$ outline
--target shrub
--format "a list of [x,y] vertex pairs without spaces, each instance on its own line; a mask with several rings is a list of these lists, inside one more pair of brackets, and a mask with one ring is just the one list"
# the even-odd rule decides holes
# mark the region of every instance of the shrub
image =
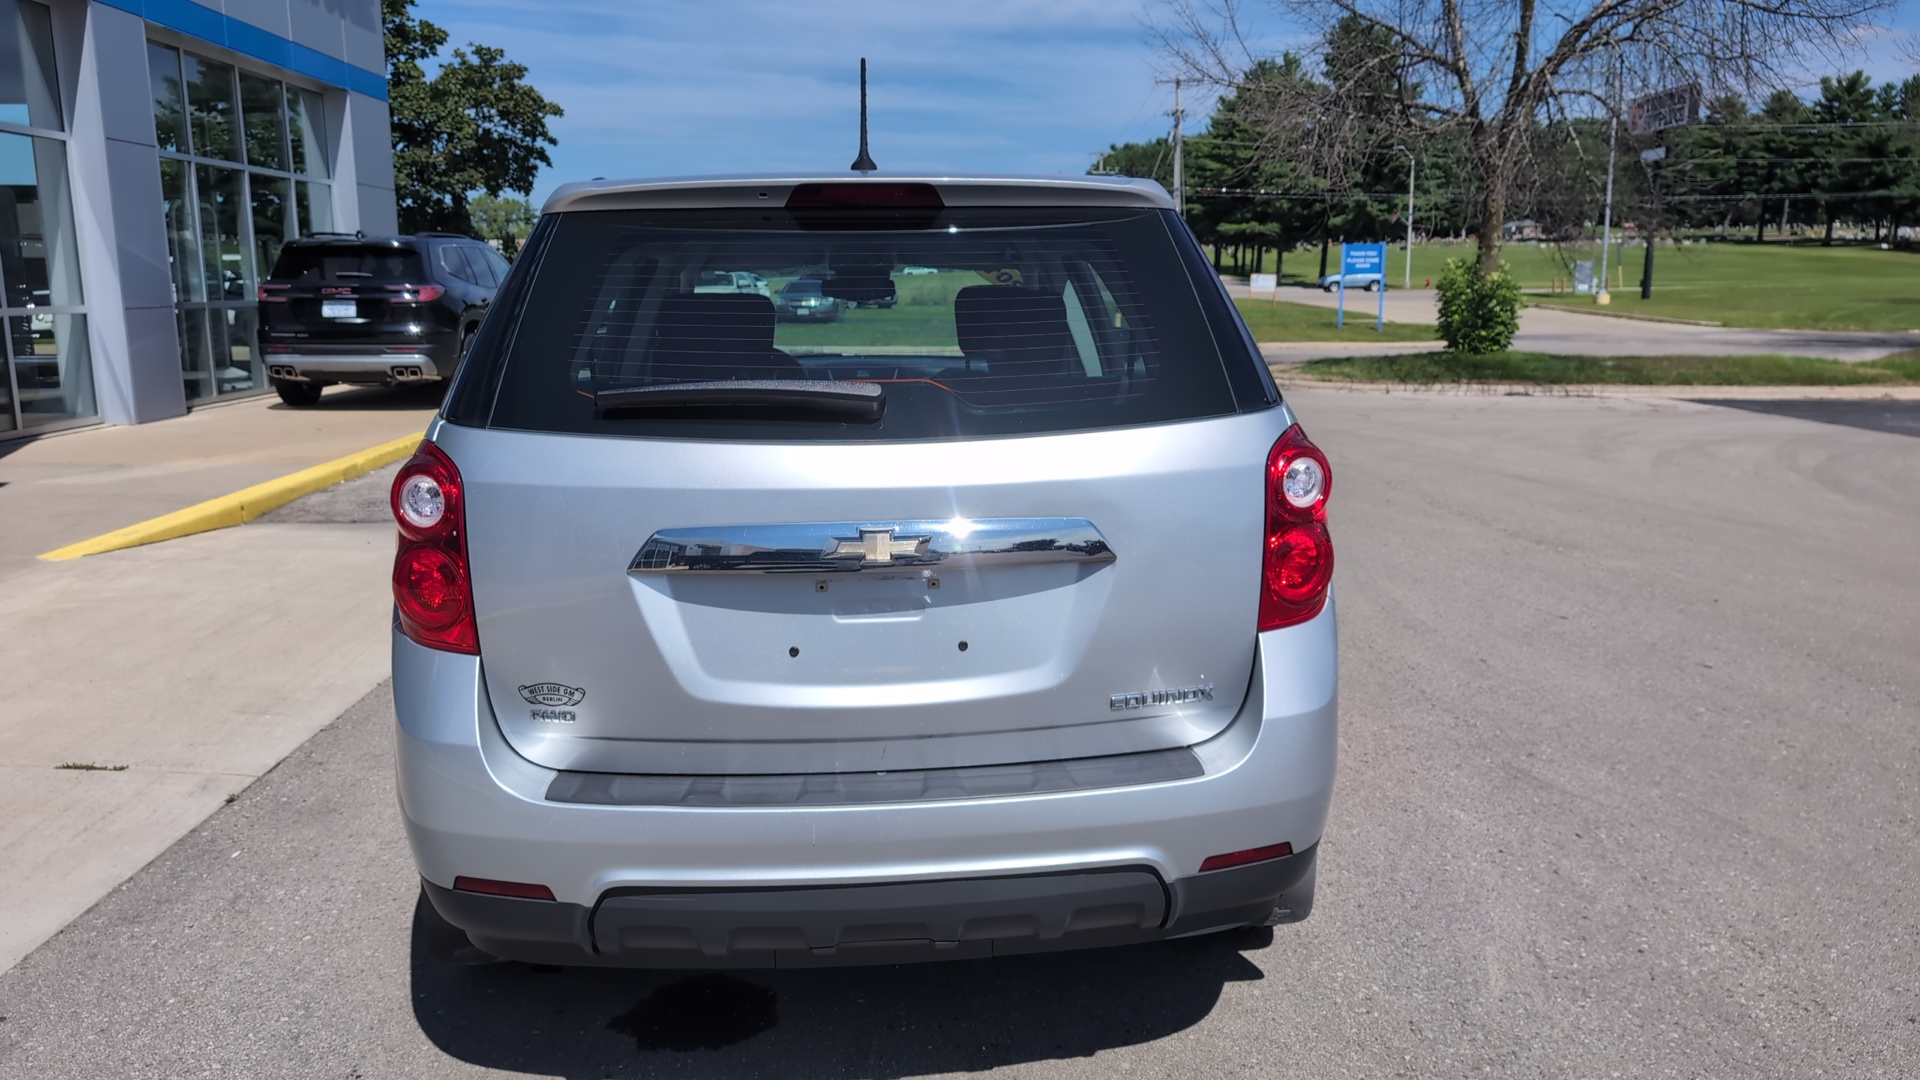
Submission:
[[1472,355],[1483,355],[1508,350],[1518,329],[1519,287],[1504,262],[1492,276],[1482,278],[1470,262],[1459,259],[1448,259],[1438,280],[1438,329],[1450,351]]

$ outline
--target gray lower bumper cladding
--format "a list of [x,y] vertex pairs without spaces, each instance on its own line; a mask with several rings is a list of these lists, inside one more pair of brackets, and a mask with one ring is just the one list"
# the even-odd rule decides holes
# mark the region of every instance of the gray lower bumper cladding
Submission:
[[594,907],[455,891],[424,883],[433,907],[484,952],[505,959],[551,964],[662,968],[760,968],[878,964],[1009,955],[1151,941],[1261,922],[1286,892],[1310,878],[1317,854],[1317,845],[1289,857],[1165,882],[1149,867],[1127,867],[1068,873],[866,885],[755,889],[616,889],[602,896]]

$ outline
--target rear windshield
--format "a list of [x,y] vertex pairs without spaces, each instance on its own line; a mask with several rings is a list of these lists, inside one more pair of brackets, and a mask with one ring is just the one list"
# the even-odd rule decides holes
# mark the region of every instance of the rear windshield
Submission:
[[[909,220],[845,220],[774,209],[576,212],[559,217],[518,312],[491,404],[492,427],[632,436],[801,440],[902,440],[1079,430],[1225,415],[1237,409],[1217,344],[1172,236],[1159,211],[1037,208],[957,208]],[[885,391],[885,411],[877,421],[711,407],[631,412],[597,406],[595,395],[614,389],[742,380],[876,383]],[[723,273],[754,283],[738,292],[700,291]],[[795,296],[823,294],[838,302],[806,307],[786,303]]]
[[419,253],[411,249],[372,245],[291,245],[283,248],[270,276],[271,281],[298,284],[330,282],[418,283],[427,280]]

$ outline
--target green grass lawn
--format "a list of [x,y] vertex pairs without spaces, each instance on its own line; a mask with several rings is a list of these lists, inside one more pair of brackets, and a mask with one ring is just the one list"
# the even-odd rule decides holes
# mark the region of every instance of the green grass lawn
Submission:
[[[1662,244],[1656,249],[1653,297],[1642,302],[1638,290],[1645,249],[1640,244],[1615,245],[1608,270],[1614,311],[1718,322],[1738,327],[1892,331],[1920,329],[1920,253],[1881,250],[1868,246],[1821,247],[1816,243],[1699,242],[1674,246]],[[1598,244],[1559,246],[1541,243],[1511,243],[1504,247],[1504,257],[1523,288],[1546,290],[1555,278],[1569,278],[1573,259],[1599,261]],[[1431,242],[1414,250],[1414,286],[1438,275],[1446,258],[1475,259],[1478,247],[1472,243]],[[1318,268],[1317,249],[1290,252],[1285,260],[1287,281],[1309,280]],[[1592,297],[1534,295],[1528,302],[1592,308]],[[1402,280],[1405,251],[1396,245],[1389,253],[1389,286]],[[1339,248],[1335,246],[1329,265],[1338,266]],[[1274,265],[1269,253],[1266,270]]]
[[1850,385],[1899,385],[1920,382],[1920,350],[1914,350],[1871,363],[1853,363],[1789,356],[1689,356],[1591,357],[1515,352],[1470,356],[1441,352],[1394,356],[1309,360],[1298,367],[1302,373],[1318,377],[1362,381],[1425,383],[1522,382],[1553,384],[1841,386]]
[[1434,325],[1386,321],[1383,331],[1375,332],[1375,298],[1362,292],[1350,294],[1345,329],[1335,329],[1336,314],[1333,309],[1311,305],[1261,299],[1237,298],[1235,303],[1257,342],[1328,342],[1335,341],[1365,343],[1438,340]]

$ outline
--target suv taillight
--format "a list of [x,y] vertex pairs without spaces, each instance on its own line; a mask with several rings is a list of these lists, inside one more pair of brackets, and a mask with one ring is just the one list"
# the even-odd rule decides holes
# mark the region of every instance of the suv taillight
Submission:
[[1296,423],[1283,434],[1269,453],[1266,477],[1266,531],[1258,625],[1261,632],[1308,621],[1324,608],[1335,558],[1325,520],[1325,505],[1331,489],[1331,470],[1326,458]]
[[408,285],[387,286],[389,291],[400,293],[391,302],[395,305],[434,302],[446,293],[444,286],[434,285],[413,286]]
[[390,492],[390,505],[400,533],[392,580],[395,603],[403,632],[414,642],[431,648],[476,655],[479,650],[464,529],[463,485],[458,469],[447,455],[430,441],[423,441],[415,454],[400,470]]
[[287,302],[289,298],[284,295],[278,295],[289,289],[291,285],[276,283],[265,283],[258,286],[257,291],[257,299],[262,302]]

